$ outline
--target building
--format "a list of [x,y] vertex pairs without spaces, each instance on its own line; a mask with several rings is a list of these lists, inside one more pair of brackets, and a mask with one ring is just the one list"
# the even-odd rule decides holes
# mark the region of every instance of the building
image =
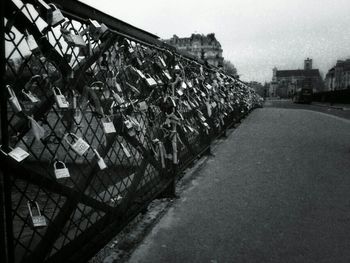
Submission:
[[224,59],[222,55],[223,50],[222,50],[220,42],[215,38],[215,33],[211,33],[206,36],[202,34],[193,34],[188,38],[179,38],[176,34],[170,39],[163,41],[166,43],[176,47],[180,51],[184,51],[198,58],[198,59],[202,59],[208,62],[208,63],[217,67],[219,66],[223,66],[223,61]]
[[290,97],[295,89],[307,86],[311,87],[313,90],[315,92],[323,90],[323,82],[319,70],[312,68],[312,59],[307,58],[304,62],[304,69],[290,70],[279,70],[275,67],[273,70],[273,75],[269,90],[269,96],[273,97],[278,96],[284,98]]
[[350,89],[350,59],[345,59],[347,60],[338,60],[335,66],[330,69],[326,75],[325,82],[325,87],[327,91],[339,90],[346,89]]

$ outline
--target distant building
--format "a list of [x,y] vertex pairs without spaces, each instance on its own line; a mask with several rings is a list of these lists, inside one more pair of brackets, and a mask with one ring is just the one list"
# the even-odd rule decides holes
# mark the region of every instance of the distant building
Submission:
[[346,89],[350,89],[350,59],[346,59],[348,60],[338,60],[335,66],[330,69],[326,75],[325,82],[325,87],[327,91]]
[[310,86],[313,90],[315,92],[323,90],[323,82],[320,73],[318,69],[312,69],[312,59],[307,58],[304,62],[304,69],[290,70],[279,70],[275,67],[273,70],[273,75],[272,80],[269,91],[269,96],[278,96],[284,98],[291,96],[293,91],[297,88],[303,87],[306,85]]
[[208,63],[217,67],[219,66],[223,66],[223,61],[224,59],[222,55],[223,50],[222,50],[220,42],[215,38],[215,33],[211,33],[206,36],[202,34],[193,34],[188,38],[180,38],[175,35],[170,39],[163,41],[166,43],[176,47],[179,51],[185,51],[198,58],[198,59],[202,59],[208,62]]

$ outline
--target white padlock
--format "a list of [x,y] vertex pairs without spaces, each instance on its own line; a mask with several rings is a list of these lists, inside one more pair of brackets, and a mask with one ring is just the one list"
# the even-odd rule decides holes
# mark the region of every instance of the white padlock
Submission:
[[121,143],[120,144],[121,146],[123,151],[127,158],[130,158],[131,156],[131,155],[127,148]]
[[18,162],[20,162],[29,156],[29,153],[20,148],[21,147],[16,147],[16,148],[12,150],[12,151],[7,154]]
[[163,71],[164,76],[169,80],[173,79],[172,78],[170,74],[166,71]]
[[146,76],[142,73],[143,72],[137,69],[133,68],[141,78],[146,79]]
[[22,108],[19,102],[15,93],[12,88],[8,85],[5,87],[7,87],[10,98],[9,96],[9,100],[11,107],[15,113],[18,113],[22,111]]
[[116,101],[119,105],[122,104],[126,103],[125,102],[123,98],[119,96],[118,92],[117,94],[113,89],[112,91],[112,95]]
[[23,89],[22,88],[22,93],[33,103],[41,102],[40,101],[40,99],[35,96],[31,91],[26,91]]
[[148,106],[146,102],[144,101],[142,101],[138,103],[138,106],[140,111],[144,111],[148,109]]
[[157,83],[154,78],[149,75],[150,74],[145,74],[146,78],[146,83],[147,81],[148,86],[153,87],[157,86]]
[[[47,226],[46,219],[41,213],[40,208],[37,202],[29,201],[28,200],[27,205],[32,222],[34,228],[35,227],[43,227]],[[37,209],[37,214],[35,215],[33,214],[32,209],[31,203],[34,203],[35,205],[36,211]]]
[[[90,148],[90,145],[85,141],[81,138],[76,136],[76,135],[72,133],[69,133],[64,136],[64,139],[67,143],[78,155],[83,156],[86,151]],[[68,136],[72,137],[73,139],[73,143],[69,142],[68,140]]]
[[182,89],[180,89],[176,91],[178,92],[176,93],[180,96],[184,96],[182,95],[184,94]]
[[48,20],[48,24],[53,27],[55,27],[61,23],[65,21],[65,18],[61,12],[55,5],[50,3],[49,6],[50,6],[50,10],[48,10],[48,15],[47,13]]
[[163,67],[166,68],[167,66],[164,60],[161,56],[158,56],[159,59]]
[[107,167],[107,165],[105,163],[103,159],[99,154],[96,149],[93,149],[94,152],[96,156],[98,165],[101,170],[106,169]]
[[61,91],[58,87],[54,87],[52,88],[54,95],[54,97],[58,107],[61,108],[67,108],[69,107],[69,103],[66,99],[64,95],[63,95]]
[[[70,177],[70,175],[69,171],[64,162],[60,161],[55,161],[54,166],[54,172],[56,179],[65,178]],[[58,167],[58,164],[61,165],[61,168]]]
[[27,30],[26,33],[27,31],[25,39],[26,41],[30,51],[34,53],[38,52],[39,50],[39,48],[37,42],[36,42],[34,37],[32,36],[34,35],[29,34]]
[[105,120],[102,120],[103,129],[106,134],[113,133],[117,132],[116,131],[115,127],[113,123],[109,117],[107,116],[106,115]]

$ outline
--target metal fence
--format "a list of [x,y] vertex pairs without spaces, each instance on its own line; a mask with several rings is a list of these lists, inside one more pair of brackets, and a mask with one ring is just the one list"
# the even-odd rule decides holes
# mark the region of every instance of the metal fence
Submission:
[[2,54],[1,69],[3,78],[0,97],[1,101],[1,211],[0,226],[4,233],[1,238],[1,262],[85,262],[155,198],[162,194],[172,194],[174,182],[182,170],[208,149],[212,141],[259,104],[259,98],[250,87],[219,70],[183,54],[158,40],[156,36],[127,24],[79,2],[58,0],[48,4],[41,0],[24,1],[12,0],[1,3],[2,24],[1,49]]

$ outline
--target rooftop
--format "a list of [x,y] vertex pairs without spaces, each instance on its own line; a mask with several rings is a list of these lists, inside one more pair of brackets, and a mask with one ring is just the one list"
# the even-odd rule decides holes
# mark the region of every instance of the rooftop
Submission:
[[318,69],[303,70],[299,70],[299,69],[297,70],[277,70],[276,75],[278,77],[294,77],[292,76],[298,77],[302,76],[303,77],[319,77],[320,75],[320,73]]

